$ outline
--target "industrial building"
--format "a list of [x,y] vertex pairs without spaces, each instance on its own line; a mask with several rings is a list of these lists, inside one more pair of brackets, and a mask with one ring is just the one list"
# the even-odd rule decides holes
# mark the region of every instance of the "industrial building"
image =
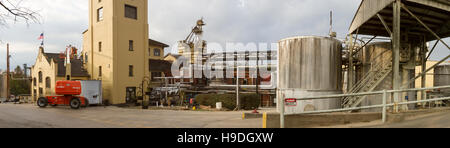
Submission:
[[[278,93],[278,109],[281,103],[286,104],[286,113],[297,113],[307,111],[358,107],[382,104],[381,95],[361,96],[355,96],[333,99],[305,101],[301,101],[296,104],[291,102],[285,102],[287,98],[296,98],[345,93],[349,94],[385,90],[396,90],[417,87],[416,80],[421,77],[421,87],[426,87],[427,78],[426,76],[429,71],[440,68],[439,74],[434,74],[435,79],[446,79],[448,72],[442,64],[448,60],[450,54],[443,59],[427,66],[427,62],[436,45],[427,47],[427,42],[437,40],[436,44],[441,42],[450,50],[449,46],[441,39],[450,36],[450,11],[450,2],[445,0],[362,0],[361,4],[357,11],[351,24],[347,38],[343,42],[332,38],[334,33],[330,31],[330,37],[297,37],[284,39],[279,42]],[[392,96],[388,96],[388,103],[397,103],[417,100],[419,94],[419,99],[426,99],[426,92],[419,93],[413,92],[396,93]],[[416,105],[394,107],[393,111],[415,109]],[[369,109],[363,111],[379,111],[379,109]],[[438,84],[438,86],[450,85],[450,84]],[[447,81],[438,80],[443,83]]]
[[[286,98],[295,98],[339,94],[349,94],[375,91],[447,85],[445,84],[435,84],[446,78],[448,72],[444,63],[450,56],[438,61],[427,61],[436,46],[430,46],[426,43],[436,40],[448,48],[449,46],[440,39],[450,37],[450,2],[443,0],[362,0],[349,29],[348,35],[345,40],[338,40],[334,32],[330,31],[330,37],[310,36],[300,36],[281,39],[278,43],[278,51],[246,51],[239,49],[235,52],[226,52],[212,53],[203,37],[203,29],[206,25],[203,19],[198,20],[191,33],[183,40],[179,42],[178,54],[165,54],[164,50],[168,45],[148,38],[148,0],[99,1],[89,0],[89,27],[83,34],[83,50],[79,58],[74,58],[69,69],[54,64],[59,62],[56,54],[44,53],[42,48],[36,64],[46,69],[45,76],[54,81],[60,79],[81,79],[102,80],[103,99],[112,104],[130,103],[140,97],[167,101],[168,97],[175,96],[185,100],[198,94],[214,93],[219,94],[228,94],[254,93],[261,94],[261,106],[277,106],[279,110],[282,104],[288,104],[285,111],[289,113],[353,107],[381,104],[380,95],[356,96],[318,100],[308,100],[296,102],[286,102]],[[388,96],[388,103],[395,103],[425,99],[441,92],[404,92]],[[33,69],[32,73],[33,81],[33,96],[39,96],[47,93],[47,85],[42,84],[41,70]],[[178,72],[170,71],[174,63],[182,65]],[[402,110],[415,109],[415,105],[404,106],[394,110]],[[58,75],[62,68],[73,73],[69,75]],[[73,74],[78,67],[86,75],[78,76]],[[271,69],[266,73],[260,73],[260,68]],[[210,71],[203,71],[208,66],[212,67]],[[363,111],[379,111],[377,108]],[[432,78],[440,81],[429,82]],[[432,72],[436,68],[440,73]],[[434,77],[425,77],[431,73]]]
[[[83,34],[83,49],[82,53],[83,59],[83,65],[87,70],[93,80],[101,80],[103,85],[103,99],[111,104],[121,104],[137,100],[137,93],[141,90],[148,87],[151,78],[164,76],[164,73],[171,67],[156,67],[163,63],[167,63],[164,60],[164,50],[168,45],[149,39],[148,10],[148,0],[105,0],[101,1],[93,0],[89,0],[89,27]],[[140,85],[144,83],[144,87]]]

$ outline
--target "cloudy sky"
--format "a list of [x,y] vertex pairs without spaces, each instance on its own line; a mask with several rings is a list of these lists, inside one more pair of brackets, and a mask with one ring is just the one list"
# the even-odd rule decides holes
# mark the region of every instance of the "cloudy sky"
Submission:
[[[255,43],[274,43],[283,38],[302,35],[310,35],[327,36],[329,29],[329,10],[334,11],[334,29],[338,34],[338,38],[344,38],[354,15],[361,0],[149,0],[149,14],[150,38],[163,42],[172,46],[166,51],[173,51],[177,41],[184,39],[194,25],[196,20],[203,17],[206,23],[204,37],[209,43],[218,43],[224,45],[228,42]],[[11,67],[24,64],[33,65],[37,54],[40,42],[38,38],[41,32],[45,32],[46,52],[62,52],[67,44],[82,48],[82,33],[88,26],[88,0],[25,0],[21,5],[38,11],[42,17],[42,24],[28,24],[9,20],[7,26],[0,26],[0,69],[6,69],[6,43],[10,43],[12,59]],[[448,55],[449,51],[440,44],[432,56],[432,60],[438,60]]]

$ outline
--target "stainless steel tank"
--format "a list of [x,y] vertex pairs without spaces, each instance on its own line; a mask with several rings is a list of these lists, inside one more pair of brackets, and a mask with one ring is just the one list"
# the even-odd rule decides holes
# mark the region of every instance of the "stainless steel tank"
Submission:
[[[336,94],[342,94],[342,43],[336,39],[327,37],[307,36],[302,36],[300,37],[296,37],[284,39],[279,42],[279,48],[278,53],[279,57],[278,70],[279,74],[278,81],[278,110],[283,98],[299,98],[313,96]],[[315,100],[291,102],[285,108],[286,113],[297,113],[307,111],[341,108],[341,99],[326,99],[324,100]]]
[[[446,86],[450,85],[450,63],[445,63],[447,64],[442,64],[434,68],[434,86]],[[441,91],[450,93],[450,89],[444,89],[446,90],[441,90]]]

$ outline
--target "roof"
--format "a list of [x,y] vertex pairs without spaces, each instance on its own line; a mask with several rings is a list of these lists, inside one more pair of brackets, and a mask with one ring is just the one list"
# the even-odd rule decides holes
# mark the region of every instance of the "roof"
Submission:
[[[65,77],[66,75],[66,69],[64,65],[65,60],[60,58],[61,53],[44,53],[44,55],[49,63],[53,60],[56,64],[57,64],[58,68],[57,76],[61,77]],[[87,71],[83,68],[83,64],[81,60],[82,59],[71,59],[71,76],[74,77],[88,77],[90,76]]]
[[[393,7],[392,5],[395,0],[362,0],[362,1],[354,17],[351,25],[349,29],[349,34],[357,34],[390,37],[377,15],[380,14],[386,22],[389,27],[392,28],[393,14]],[[402,0],[402,3],[415,15],[420,19],[440,37],[445,38],[450,36],[450,1],[446,0]],[[425,35],[428,41],[434,40],[438,39],[428,31],[415,19],[411,16],[402,8],[401,21],[401,28],[408,29],[410,38],[416,38]]]
[[53,60],[53,62],[54,60],[56,64],[59,59],[60,59],[60,55],[62,54],[58,53],[44,53],[44,55],[49,63]]
[[168,56],[172,56],[176,58],[177,60],[181,55],[169,53],[164,57],[167,58]]
[[155,40],[149,39],[149,45],[161,46],[165,48],[170,46],[168,45],[163,43]]
[[156,60],[150,59],[149,62],[150,63],[149,66],[150,66],[149,68],[151,72],[169,72],[171,71],[172,63],[168,62],[170,61],[160,60]]
[[[71,59],[71,76],[74,77],[88,77],[90,76],[87,71],[83,68],[83,64],[81,60],[82,59]],[[57,76],[62,77],[66,76],[66,69],[64,65],[64,60],[59,60],[58,63],[58,72]]]

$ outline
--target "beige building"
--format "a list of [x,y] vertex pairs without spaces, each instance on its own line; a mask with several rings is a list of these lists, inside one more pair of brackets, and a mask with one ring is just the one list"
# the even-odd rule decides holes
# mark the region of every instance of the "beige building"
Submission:
[[[425,87],[434,87],[434,69],[433,69],[428,72],[427,73],[426,78]],[[434,65],[440,61],[427,61],[426,65],[426,69],[428,69],[432,67]],[[416,88],[422,88],[422,83],[421,78],[417,78],[419,79],[416,79],[415,84]],[[423,67],[420,66],[416,67],[416,76],[418,76],[421,72],[422,74],[422,68]],[[421,90],[417,94],[417,98],[418,100],[422,100]],[[450,61],[447,61],[447,63],[450,63]]]
[[146,77],[151,78],[152,74],[162,76],[162,72],[156,71],[151,71],[152,62],[162,60],[164,55],[164,49],[168,45],[149,39],[148,10],[148,0],[89,0],[89,28],[83,34],[83,50],[82,54],[84,67],[85,67],[93,80],[102,80],[103,88],[103,100],[107,100],[110,104],[122,104],[128,101],[135,99],[139,90],[141,83]]
[[55,95],[55,87],[56,81],[65,80],[69,79],[70,80],[88,80],[90,76],[87,72],[82,66],[82,60],[75,57],[70,60],[70,68],[66,66],[65,61],[65,55],[60,53],[45,53],[43,47],[39,47],[39,52],[34,65],[31,68],[31,73],[30,75],[32,79],[31,88],[31,92],[33,101],[35,101],[40,97],[44,96]]

